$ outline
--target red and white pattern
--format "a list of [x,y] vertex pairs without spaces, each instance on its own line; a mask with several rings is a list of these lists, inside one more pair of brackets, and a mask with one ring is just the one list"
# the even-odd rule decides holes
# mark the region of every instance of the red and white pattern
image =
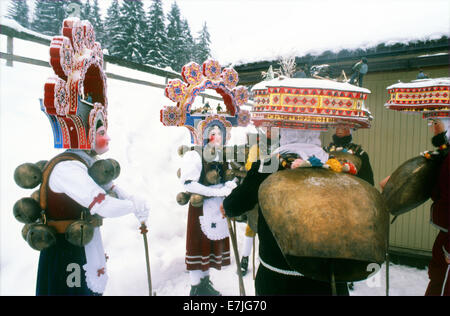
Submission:
[[214,80],[219,80],[221,75],[221,68],[220,64],[216,61],[211,59],[209,59],[203,63],[203,68],[202,66],[203,71],[203,75],[209,79]]
[[176,79],[169,81],[165,89],[165,96],[167,97],[174,102],[181,102],[186,95],[187,86],[179,79]]
[[248,92],[247,88],[246,88],[242,86],[237,86],[239,87],[235,87],[232,91],[233,97],[234,95],[235,101],[237,106],[241,106],[245,104],[248,100],[249,95]]
[[89,125],[90,127],[88,132],[89,134],[89,141],[91,144],[95,144],[96,131],[96,127],[97,123],[99,120],[103,122],[106,129],[107,129],[108,125],[107,118],[107,114],[103,105],[99,103],[95,103],[94,106],[93,110],[90,111],[89,118]]
[[183,124],[182,117],[182,116],[178,107],[174,106],[165,106],[161,111],[161,117],[160,119],[164,126],[178,126]]
[[253,90],[255,104],[252,110],[252,120],[255,126],[268,126],[304,129],[325,130],[329,127],[342,123],[348,124],[354,128],[369,128],[372,117],[364,104],[370,91],[347,84],[316,79],[276,79],[266,83],[259,83]]
[[450,110],[450,78],[439,78],[435,79],[416,80],[409,83],[400,83],[392,85],[387,88],[390,98],[385,104],[386,107],[393,110],[410,112],[423,113],[423,118],[429,118],[448,117],[448,113]]
[[221,76],[223,81],[226,86],[230,89],[234,88],[239,80],[238,74],[234,69],[230,68],[226,68],[222,71]]
[[191,85],[195,85],[199,84],[203,80],[203,76],[201,68],[201,66],[194,62],[191,62],[182,67],[182,71],[181,73],[184,80],[186,82]]
[[[247,126],[249,122],[249,117],[248,112],[240,110],[240,106],[248,102],[248,92],[246,88],[242,86],[235,86],[238,82],[238,74],[233,68],[226,68],[222,70],[220,65],[216,60],[208,59],[201,66],[193,62],[186,64],[182,69],[182,77],[184,81],[177,79],[171,80],[166,86],[164,95],[177,104],[176,106],[165,106],[160,112],[160,121],[166,126],[184,126],[190,131],[192,142],[199,145],[202,141],[202,129],[212,120],[216,120],[220,117],[221,123],[224,127],[239,126]],[[211,89],[221,95],[227,110],[227,114],[213,115],[211,113],[191,114],[191,108],[197,96],[204,92],[207,89]]]

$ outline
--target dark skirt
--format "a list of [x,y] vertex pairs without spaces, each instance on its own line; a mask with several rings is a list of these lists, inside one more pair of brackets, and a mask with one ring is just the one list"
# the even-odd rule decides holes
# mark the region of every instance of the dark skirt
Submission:
[[435,240],[432,250],[432,258],[429,264],[428,273],[430,281],[425,294],[427,296],[439,296],[442,294],[445,296],[450,296],[450,276],[448,271],[449,267],[445,260],[444,253],[442,248],[448,241],[448,233],[440,231]]
[[[260,264],[256,277],[255,284],[255,291],[257,296],[272,296],[281,295],[285,296],[294,295],[319,296],[332,295],[332,291],[330,283],[315,280],[300,276],[292,276],[279,273],[273,271]],[[346,283],[336,283],[336,287],[337,295],[342,296],[348,296],[349,294],[348,288]]]
[[86,263],[85,247],[78,247],[71,244],[66,240],[64,234],[56,234],[56,244],[49,248],[42,250],[40,255],[37,278],[36,295],[40,296],[53,295],[78,295],[85,296],[100,295],[91,291],[87,286],[85,278],[85,272],[83,267]]
[[226,266],[230,264],[230,252],[229,237],[221,240],[211,240],[202,232],[200,224],[199,217],[203,215],[202,207],[193,207],[189,202],[189,209],[187,226],[186,255],[185,261],[188,271],[197,270],[208,271],[211,267],[221,271],[221,266]]

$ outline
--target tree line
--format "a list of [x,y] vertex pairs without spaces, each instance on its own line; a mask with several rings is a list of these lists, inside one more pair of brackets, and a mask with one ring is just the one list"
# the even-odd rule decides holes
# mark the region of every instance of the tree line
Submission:
[[30,9],[26,0],[10,0],[7,16],[15,20],[22,26],[43,34],[52,36],[59,35],[63,20],[69,16],[71,5],[76,3],[80,19],[90,21],[96,31],[96,39],[110,55],[134,62],[156,66],[162,68],[169,67],[179,72],[184,64],[193,61],[202,64],[210,55],[210,35],[205,22],[195,38],[192,34],[187,19],[182,17],[180,9],[175,0],[166,16],[163,11],[162,0],[153,0],[147,11],[142,0],[113,0],[107,10],[105,19],[102,17],[98,0],[34,0],[34,9],[30,17]]

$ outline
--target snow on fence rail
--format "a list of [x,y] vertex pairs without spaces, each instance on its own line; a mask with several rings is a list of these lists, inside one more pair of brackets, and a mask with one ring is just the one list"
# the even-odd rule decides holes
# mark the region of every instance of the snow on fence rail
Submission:
[[[14,55],[14,38],[35,43],[44,45],[50,47],[51,37],[39,34],[22,28],[22,29],[10,26],[4,24],[0,24],[0,34],[7,36],[6,52],[0,52],[0,59],[6,59],[6,65],[12,67],[14,62],[20,62],[45,67],[52,67],[48,61],[22,56]],[[106,76],[111,79],[115,79],[142,85],[165,89],[169,79],[180,78],[181,80],[182,76],[178,73],[173,71],[163,69],[149,65],[145,65],[129,61],[116,57],[104,54],[104,69],[106,69],[108,63],[157,76],[165,78],[165,84],[162,84],[121,75],[105,71]],[[203,100],[206,98],[222,101],[221,97],[210,95],[205,93],[201,93]]]

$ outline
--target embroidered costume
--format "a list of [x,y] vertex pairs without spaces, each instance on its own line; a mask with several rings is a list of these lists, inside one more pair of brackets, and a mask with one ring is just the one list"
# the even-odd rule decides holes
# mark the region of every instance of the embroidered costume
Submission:
[[[108,151],[110,138],[107,134],[108,123],[107,116],[106,77],[103,70],[103,56],[100,44],[95,41],[95,33],[91,24],[87,21],[81,21],[77,18],[64,19],[61,31],[63,35],[53,37],[50,47],[50,59],[55,75],[47,80],[44,87],[44,97],[41,101],[41,109],[48,118],[52,128],[55,148],[63,148],[68,150],[48,161],[42,168],[42,181],[36,203],[42,216],[25,221],[28,230],[24,237],[32,248],[41,251],[39,261],[36,290],[36,295],[100,295],[104,292],[108,279],[105,253],[99,226],[103,223],[102,218],[116,217],[134,213],[140,222],[145,222],[148,216],[148,207],[145,202],[126,193],[112,182],[118,175],[120,169],[117,162],[112,163],[112,159],[99,161],[98,156]],[[101,172],[96,172],[98,166],[105,167]]]

